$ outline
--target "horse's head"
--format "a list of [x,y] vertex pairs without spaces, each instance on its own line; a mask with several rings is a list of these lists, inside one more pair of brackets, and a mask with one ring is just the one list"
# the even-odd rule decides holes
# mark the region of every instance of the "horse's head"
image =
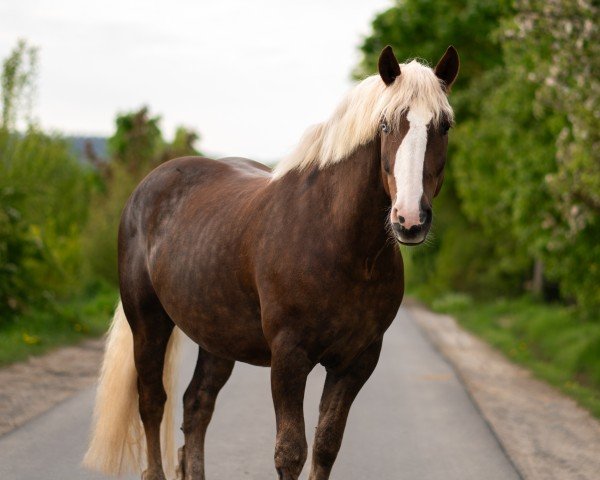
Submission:
[[[379,73],[386,86],[385,90],[391,107],[385,110],[380,122],[381,152],[381,164],[384,186],[391,199],[390,223],[397,240],[403,244],[412,245],[422,243],[428,234],[432,220],[432,200],[439,192],[443,181],[448,139],[448,131],[452,122],[452,112],[445,98],[459,71],[459,57],[453,46],[449,48],[433,70],[415,61],[400,66],[390,46],[383,50],[379,59]],[[397,101],[396,97],[410,95],[408,100]],[[393,108],[393,104],[403,105],[398,109]]]

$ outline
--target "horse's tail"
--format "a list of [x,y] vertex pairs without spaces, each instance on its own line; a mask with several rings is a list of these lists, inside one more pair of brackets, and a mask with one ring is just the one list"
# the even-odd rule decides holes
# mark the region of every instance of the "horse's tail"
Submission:
[[[138,406],[137,374],[134,363],[132,331],[125,316],[121,302],[118,303],[107,337],[104,358],[98,386],[94,411],[94,424],[90,445],[83,461],[84,466],[97,470],[109,475],[118,475],[126,473],[135,473],[143,470],[146,454],[145,439]],[[176,385],[175,367],[180,334],[176,327],[171,335],[167,349],[163,374],[163,381],[168,396],[161,428],[163,460],[167,471],[175,471],[175,450],[173,426],[174,400]]]

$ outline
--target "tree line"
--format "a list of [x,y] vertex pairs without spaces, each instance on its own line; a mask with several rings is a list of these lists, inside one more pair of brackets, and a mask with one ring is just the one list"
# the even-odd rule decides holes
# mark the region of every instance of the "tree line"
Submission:
[[353,73],[357,79],[375,71],[378,54],[385,45],[391,44],[400,58],[422,57],[430,62],[437,60],[447,45],[454,44],[461,56],[461,71],[450,98],[456,112],[456,126],[451,130],[446,179],[440,198],[435,201],[434,244],[409,252],[411,279],[430,295],[457,290],[479,297],[519,295],[528,292],[548,300],[576,304],[582,312],[593,313],[600,303],[600,38],[598,31],[599,5],[589,0],[402,0],[373,19],[372,32],[360,45],[362,60]]
[[14,321],[22,314],[33,308],[49,308],[103,285],[117,286],[116,257],[116,236],[121,210],[130,193],[147,172],[168,158],[199,153],[194,146],[199,137],[195,131],[182,127],[177,128],[173,141],[166,141],[160,127],[160,117],[151,115],[147,107],[117,115],[114,134],[108,139],[108,158],[99,158],[89,145],[84,159],[76,157],[68,141],[59,135],[43,132],[35,120],[34,109],[38,51],[24,41],[20,41],[2,64],[1,80],[0,167],[0,327]]

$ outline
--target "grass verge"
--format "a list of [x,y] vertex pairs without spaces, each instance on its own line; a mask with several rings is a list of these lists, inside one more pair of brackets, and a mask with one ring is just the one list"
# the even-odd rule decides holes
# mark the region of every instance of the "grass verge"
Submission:
[[503,352],[508,358],[528,368],[539,378],[545,380],[573,398],[595,416],[600,418],[600,319],[586,319],[573,307],[551,304],[541,304],[529,298],[511,299],[500,299],[489,302],[475,302],[468,296],[460,294],[448,294],[428,303],[434,311],[452,314],[460,324]]
[[14,362],[23,360],[33,355],[40,355],[55,347],[76,343],[85,338],[100,335],[106,331],[118,298],[118,293],[116,289],[108,286],[99,286],[69,301],[55,302],[43,309],[33,308],[29,310],[0,328],[0,366],[4,366]]

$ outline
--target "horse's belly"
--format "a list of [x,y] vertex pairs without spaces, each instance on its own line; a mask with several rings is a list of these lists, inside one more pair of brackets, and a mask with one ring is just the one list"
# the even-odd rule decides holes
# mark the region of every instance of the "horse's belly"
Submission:
[[260,312],[260,304],[257,295],[239,264],[239,246],[231,238],[223,239],[218,236],[222,229],[216,227],[217,219],[207,213],[203,222],[182,222],[178,228],[171,226],[168,230],[172,233],[168,240],[156,241],[149,250],[148,257],[149,274],[155,291],[168,314],[178,327],[205,350],[217,356],[258,365],[270,365],[270,350],[263,333]]
[[220,268],[207,268],[200,259],[161,270],[151,269],[154,288],[163,306],[176,325],[191,339],[207,351],[218,356],[257,365],[270,365],[270,350],[262,329],[259,301],[253,292],[236,281],[235,269],[223,263]]
[[[255,315],[243,308],[237,309],[231,307],[233,306],[213,304],[208,308],[204,307],[189,309],[187,314],[183,314],[179,308],[172,318],[176,325],[192,340],[208,352],[220,357],[262,366],[270,366],[270,350],[262,331],[260,317]],[[169,307],[165,308],[169,311]]]

